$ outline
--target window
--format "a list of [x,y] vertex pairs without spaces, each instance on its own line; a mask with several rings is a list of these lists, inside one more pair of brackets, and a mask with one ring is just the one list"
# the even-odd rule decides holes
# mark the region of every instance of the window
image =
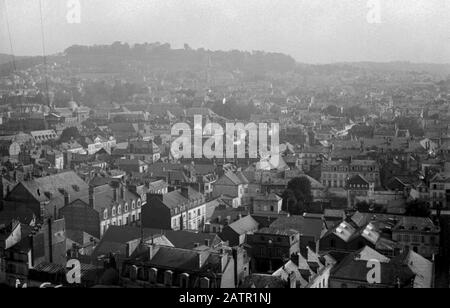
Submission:
[[149,271],[149,282],[151,283],[155,283],[157,282],[157,278],[158,270],[155,268],[151,268]]
[[200,288],[209,288],[210,286],[210,279],[206,277],[204,277],[200,279]]
[[433,236],[430,236],[430,244],[433,245],[435,244],[436,240],[437,239]]
[[139,268],[138,273],[138,280],[143,281],[148,281],[149,279],[149,271],[145,268],[141,267],[143,268]]
[[136,206],[134,199],[132,202],[132,209],[134,210]]
[[125,203],[125,207],[124,208],[125,212],[129,212],[127,211],[129,210],[128,203]]
[[167,286],[172,286],[173,274],[173,272],[169,270],[167,270],[164,274],[164,284]]
[[113,217],[116,216],[116,207],[113,207],[112,210],[112,215]]
[[331,239],[330,242],[330,246],[331,248],[335,248],[336,246],[336,241],[333,239]]
[[189,274],[185,273],[184,273],[180,275],[180,288],[188,288],[189,286]]
[[265,248],[264,247],[260,247],[260,256],[265,256]]
[[137,203],[138,208],[140,208],[142,204],[141,200],[138,200]]
[[105,220],[108,219],[108,211],[106,208],[104,211],[104,218]]
[[117,209],[117,214],[120,215],[122,214],[122,207],[120,204]]

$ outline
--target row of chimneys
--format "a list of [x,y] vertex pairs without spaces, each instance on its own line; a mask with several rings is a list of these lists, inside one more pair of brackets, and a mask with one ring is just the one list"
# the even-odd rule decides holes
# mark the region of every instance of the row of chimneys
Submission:
[[[123,200],[125,196],[125,185],[121,184],[120,183],[119,187],[113,187],[113,197],[115,202],[117,202],[121,199]],[[95,200],[95,189],[93,186],[89,186],[89,207],[94,208]],[[64,192],[64,206],[68,206],[71,202],[70,195],[68,192]]]

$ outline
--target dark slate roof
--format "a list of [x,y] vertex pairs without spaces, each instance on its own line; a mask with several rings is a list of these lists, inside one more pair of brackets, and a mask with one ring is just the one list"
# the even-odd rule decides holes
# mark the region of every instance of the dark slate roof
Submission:
[[319,219],[310,218],[306,218],[302,216],[292,216],[288,217],[281,217],[271,224],[271,228],[286,229],[293,229],[298,231],[301,236],[311,236],[318,240],[322,234],[323,221]]
[[159,267],[171,268],[179,270],[183,270],[194,271],[200,269],[200,265],[199,254],[197,251],[181,249],[161,246],[149,263],[154,266]]
[[[176,248],[190,249],[194,248],[196,243],[204,246],[206,239],[212,244],[219,240],[215,234],[198,233],[187,231],[178,231],[143,228],[142,231],[144,238],[149,238],[153,236],[157,236],[164,235]],[[106,242],[126,244],[126,243],[141,238],[141,230],[139,227],[123,226],[110,226],[104,235],[101,241]]]
[[241,235],[251,231],[257,230],[259,225],[257,221],[251,216],[246,216],[241,219],[234,222],[228,225],[231,229],[235,231],[236,233]]
[[172,209],[189,202],[189,200],[199,200],[203,198],[203,195],[194,189],[190,187],[188,187],[188,194],[189,198],[187,198],[181,193],[182,192],[177,190],[163,195],[163,204],[169,208]]
[[282,229],[270,227],[271,228],[263,228],[254,233],[259,234],[278,235],[290,236],[294,235],[298,233],[298,231],[291,229],[282,228]]
[[362,175],[358,174],[353,176],[348,180],[349,185],[350,184],[363,185],[369,185],[369,183]]
[[[367,275],[368,271],[367,264],[367,260],[360,260],[358,257],[361,251],[367,249],[363,247],[360,251],[350,254],[346,257],[337,265],[332,269],[331,278],[348,280],[350,281],[367,282]],[[408,266],[392,260],[388,262],[381,262],[381,284],[386,285],[393,286],[397,284],[397,279],[400,278],[402,285],[408,285],[415,276],[415,275]]]
[[110,177],[97,175],[89,181],[89,185],[95,187],[102,186],[110,183],[112,179]]
[[274,276],[266,274],[250,274],[252,275],[246,277],[242,285],[243,288],[255,288],[259,289],[270,288],[285,288],[286,286],[284,281],[279,277]]

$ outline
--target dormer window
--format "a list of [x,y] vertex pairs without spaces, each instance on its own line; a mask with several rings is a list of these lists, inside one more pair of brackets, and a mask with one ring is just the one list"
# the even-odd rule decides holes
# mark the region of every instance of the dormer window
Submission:
[[122,209],[121,205],[119,205],[117,211],[118,215],[121,215],[122,213]]
[[125,212],[129,212],[127,211],[129,210],[128,203],[125,203],[125,207],[124,208]]
[[156,283],[157,281],[157,276],[158,270],[155,268],[151,268],[149,271],[149,282],[152,283]]
[[164,283],[165,285],[170,287],[171,285],[172,287],[173,279],[173,272],[171,270],[167,270],[166,272],[165,270],[164,277]]
[[104,218],[105,220],[108,219],[108,211],[106,208],[104,211]]
[[136,205],[134,200],[133,202],[132,200],[132,209],[134,210]]
[[113,207],[112,210],[112,216],[116,216],[116,207]]

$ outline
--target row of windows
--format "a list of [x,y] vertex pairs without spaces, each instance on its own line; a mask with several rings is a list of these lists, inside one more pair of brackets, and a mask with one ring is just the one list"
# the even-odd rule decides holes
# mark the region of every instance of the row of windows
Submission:
[[[257,205],[257,209],[261,211],[265,211],[265,212],[269,211],[269,206],[263,205],[265,206]],[[275,207],[274,206],[270,206],[270,212],[274,212],[275,211]]]
[[333,187],[344,187],[345,185],[345,181],[329,181],[323,180],[322,182],[324,186]]
[[260,256],[266,256],[270,258],[277,257],[282,257],[286,256],[284,252],[286,250],[279,248],[272,248],[260,247],[260,252],[259,250]]
[[[122,213],[122,205],[119,205],[117,208],[114,206],[111,211],[112,217],[114,217],[117,215],[121,215]],[[136,209],[136,204],[138,208],[140,208],[142,204],[141,205],[141,200],[138,200],[137,203],[134,201],[132,201],[131,205],[131,209],[134,210]],[[125,203],[124,208],[124,213],[126,213],[130,210],[129,209],[128,203]],[[108,209],[105,209],[104,212],[104,218],[105,220],[108,219]]]
[[[177,274],[170,270],[160,271],[155,268],[147,268],[143,267],[139,268],[135,266],[125,265],[123,270],[122,277],[129,278],[133,281],[139,280],[137,281],[149,282],[153,284],[163,284],[166,286],[172,286],[178,282],[179,287],[186,288],[190,286],[190,275],[186,273]],[[202,277],[199,281],[200,285],[200,288],[210,288],[210,279],[206,277]]]
[[192,201],[188,204],[182,204],[181,206],[173,208],[173,215],[177,215],[181,212],[186,210],[187,209],[194,208],[203,205],[205,202],[204,198],[202,198],[194,201]]
[[[125,226],[129,224],[130,222],[133,223],[140,220],[140,214],[138,213],[137,212],[135,216],[134,214],[129,217],[125,217],[123,220],[120,218],[117,219],[117,223],[116,221],[111,222],[111,224],[107,223],[104,225],[103,229],[103,233],[105,233],[109,227],[111,225],[116,226]],[[131,220],[130,218],[131,216]]]
[[[413,236],[408,235],[404,234],[404,235],[399,234],[395,237],[397,241],[402,242],[422,243],[426,243],[426,237],[424,236],[413,235]],[[430,236],[429,239],[429,243],[432,245],[436,244],[436,239],[434,236]]]

